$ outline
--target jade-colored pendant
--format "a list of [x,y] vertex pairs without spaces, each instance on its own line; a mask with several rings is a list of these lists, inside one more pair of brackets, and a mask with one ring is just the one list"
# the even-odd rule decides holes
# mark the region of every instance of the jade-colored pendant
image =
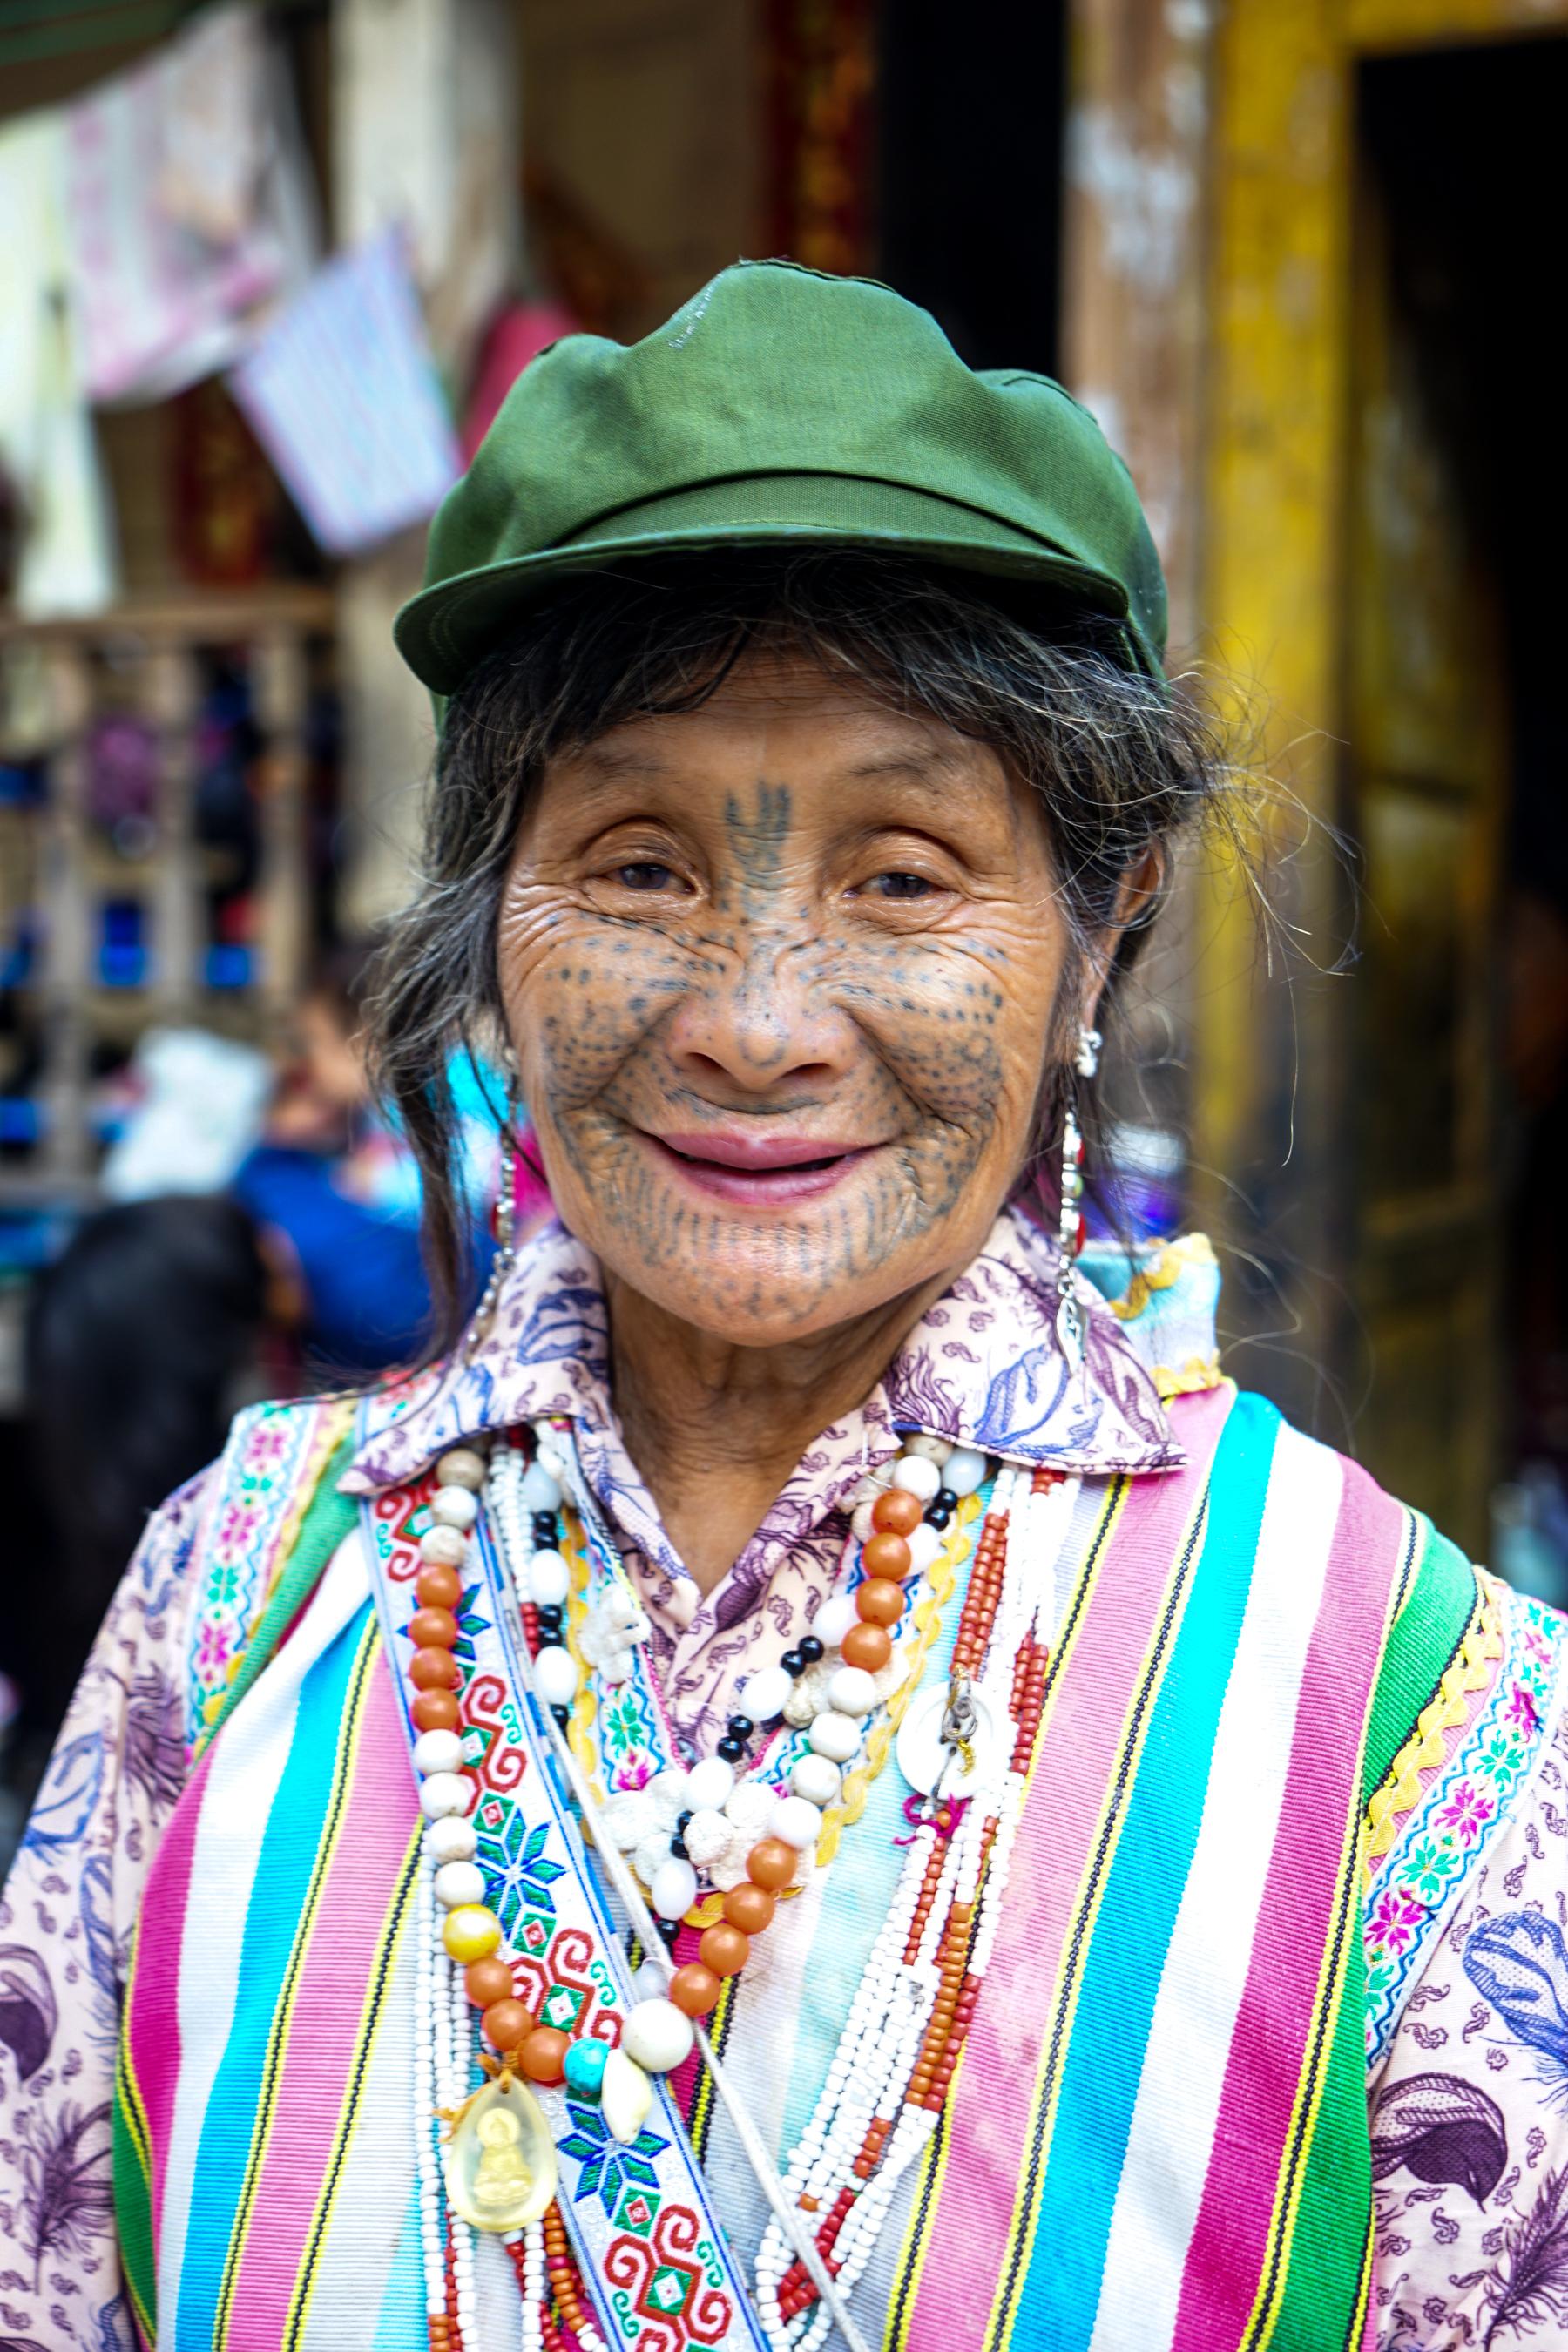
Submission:
[[515,2231],[541,2217],[555,2194],[558,2174],[556,2152],[546,2118],[532,2093],[517,2078],[506,2075],[486,2085],[467,2105],[453,2128],[443,2159],[447,2190],[451,2208],[474,2228],[491,2232]]

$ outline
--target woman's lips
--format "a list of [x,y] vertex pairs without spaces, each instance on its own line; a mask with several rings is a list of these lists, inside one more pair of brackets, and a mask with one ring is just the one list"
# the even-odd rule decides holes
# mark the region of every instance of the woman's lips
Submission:
[[778,1206],[815,1198],[833,1190],[876,1146],[851,1145],[815,1139],[684,1134],[661,1137],[645,1134],[644,1139],[683,1181],[710,1195],[737,1204]]

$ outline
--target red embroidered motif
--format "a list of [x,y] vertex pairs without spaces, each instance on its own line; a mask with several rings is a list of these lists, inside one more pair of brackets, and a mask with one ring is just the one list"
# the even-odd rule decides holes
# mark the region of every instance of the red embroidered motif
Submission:
[[515,1789],[527,1769],[527,1755],[515,1738],[519,1728],[503,1680],[496,1674],[477,1674],[461,1688],[460,1700],[465,1726],[479,1733],[485,1743],[479,1755],[468,1754],[468,1766],[483,1787],[503,1792]]
[[619,2039],[621,2018],[602,2004],[603,1987],[589,1970],[594,1950],[589,1936],[578,1927],[559,1929],[544,1953],[531,1952],[526,1933],[521,1939],[511,1963],[517,1996],[543,2023],[568,2033],[574,2039],[595,2038],[615,2044]]
[[603,2259],[605,2276],[609,2285],[632,2291],[634,2313],[647,2324],[638,2335],[638,2352],[682,2352],[689,2344],[711,2345],[721,2341],[732,2322],[728,2296],[707,2282],[710,2276],[698,2248],[702,2232],[698,2217],[688,2207],[670,2205],[661,2210],[649,2243],[631,2233],[612,2240]]
[[417,1540],[428,1521],[425,1515],[437,1486],[433,1471],[410,1486],[382,1490],[370,1497],[370,1513],[377,1547],[387,1564],[387,1575],[394,1583],[408,1583],[417,1575],[421,1563]]

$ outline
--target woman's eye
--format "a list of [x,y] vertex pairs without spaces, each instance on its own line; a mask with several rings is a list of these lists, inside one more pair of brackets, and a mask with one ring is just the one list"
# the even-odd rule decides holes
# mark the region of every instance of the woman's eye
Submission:
[[905,901],[919,899],[931,892],[934,887],[927,877],[910,873],[895,872],[876,876],[869,887],[874,894],[885,899]]
[[613,879],[628,890],[636,892],[656,892],[665,890],[676,883],[677,877],[669,866],[655,861],[638,861],[617,866],[613,872]]

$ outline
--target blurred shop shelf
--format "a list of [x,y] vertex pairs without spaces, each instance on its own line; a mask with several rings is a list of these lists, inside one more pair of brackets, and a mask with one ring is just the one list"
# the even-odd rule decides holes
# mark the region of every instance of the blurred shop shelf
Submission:
[[311,946],[320,852],[311,832],[312,722],[330,675],[335,607],[330,589],[284,583],[247,592],[216,591],[129,600],[95,616],[26,623],[0,615],[0,1094],[35,1106],[33,1142],[13,1139],[0,1162],[0,1203],[52,1208],[90,1200],[99,1154],[93,1097],[101,1070],[150,1026],[195,1024],[260,1043],[273,1037],[297,1003]]

